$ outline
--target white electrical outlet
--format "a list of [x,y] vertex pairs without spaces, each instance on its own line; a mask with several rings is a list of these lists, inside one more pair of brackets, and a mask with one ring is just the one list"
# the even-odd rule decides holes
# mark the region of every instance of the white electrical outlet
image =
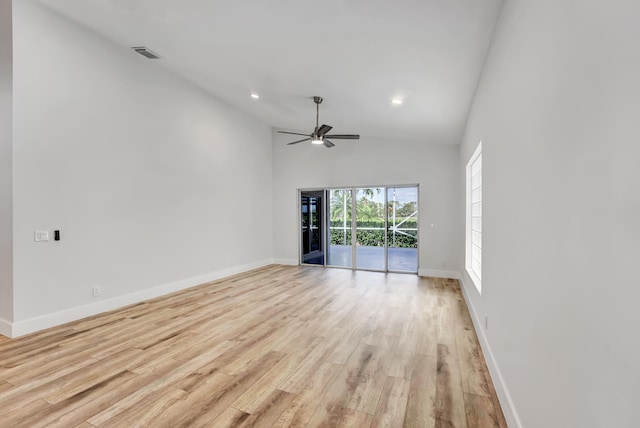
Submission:
[[92,296],[95,297],[100,296],[101,294],[101,287],[97,286],[93,286],[95,287],[92,287]]
[[39,242],[48,241],[49,239],[49,235],[48,231],[35,231],[34,234],[34,238],[35,242]]
[[488,330],[488,316],[489,315],[485,314],[485,330]]

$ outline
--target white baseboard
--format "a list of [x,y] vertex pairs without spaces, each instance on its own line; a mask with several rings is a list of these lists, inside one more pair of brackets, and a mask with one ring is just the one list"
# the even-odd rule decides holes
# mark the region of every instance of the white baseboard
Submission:
[[509,427],[523,428],[521,422],[505,382],[492,351],[487,338],[483,327],[483,323],[479,317],[467,293],[466,284],[459,273],[457,278],[460,282],[463,296],[469,309],[472,320],[491,376],[506,420]]
[[272,264],[273,260],[269,259],[206,274],[158,286],[132,293],[93,303],[17,322],[11,323],[0,321],[0,334],[14,338],[73,321],[147,300],[195,286]]
[[0,335],[2,335],[6,337],[13,337],[11,336],[12,330],[12,323],[9,322],[3,319],[0,319]]
[[457,271],[443,270],[422,268],[418,270],[418,275],[424,277],[446,278],[455,279],[459,279],[459,274]]
[[296,259],[289,259],[283,258],[281,259],[274,259],[273,262],[274,264],[287,265],[293,266],[297,266],[299,265],[299,261]]

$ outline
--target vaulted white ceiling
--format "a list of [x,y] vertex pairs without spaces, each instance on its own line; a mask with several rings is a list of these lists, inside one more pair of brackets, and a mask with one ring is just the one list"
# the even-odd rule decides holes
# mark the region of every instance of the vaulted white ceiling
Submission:
[[[158,67],[166,67],[188,79],[222,100],[274,127],[311,132],[315,119],[315,107],[311,99],[314,94],[325,98],[320,111],[320,122],[332,125],[336,133],[355,133],[383,137],[418,138],[426,141],[457,144],[460,140],[468,111],[489,45],[502,0],[117,0],[40,0],[47,6],[109,38],[126,49],[132,46],[146,46],[159,54]],[[390,101],[396,97],[403,100],[403,106],[393,106]],[[250,98],[251,91],[260,94],[260,100]]]

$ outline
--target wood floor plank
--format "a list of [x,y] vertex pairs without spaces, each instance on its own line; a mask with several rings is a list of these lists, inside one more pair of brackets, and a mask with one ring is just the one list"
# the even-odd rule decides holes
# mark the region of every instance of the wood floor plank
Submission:
[[432,428],[436,426],[435,422],[435,409],[436,391],[437,367],[436,358],[419,355],[414,360],[414,364],[405,415],[404,426],[408,428]]
[[130,366],[130,370],[135,373],[143,374],[153,369],[154,366],[169,359],[178,360],[178,357],[184,352],[184,348],[190,345],[196,339],[194,334],[190,332],[183,332],[176,336],[163,342],[162,346],[157,346],[150,350],[146,350],[144,359],[139,359],[136,363]]
[[345,324],[345,327],[349,326],[350,328],[346,337],[338,344],[336,348],[331,354],[328,361],[337,364],[345,364],[354,351],[363,340],[363,339],[371,334],[371,325],[372,321],[370,317],[363,317],[355,324]]
[[283,412],[292,404],[296,397],[296,395],[280,390],[275,389],[250,416],[237,426],[240,427],[257,427],[272,428]]
[[349,382],[357,383],[353,396],[348,406],[352,409],[373,415],[376,411],[376,407],[378,403],[383,390],[387,375],[391,366],[392,358],[396,350],[398,340],[398,336],[385,336],[386,342],[384,346],[372,347],[367,345],[362,349],[356,350],[351,357],[360,361],[362,365],[359,366],[357,373],[351,372]]
[[270,394],[301,365],[304,360],[320,342],[322,338],[316,337],[311,341],[309,346],[304,346],[284,357],[272,368],[237,399],[232,405],[235,408],[248,413],[253,413]]
[[82,377],[73,376],[73,378],[68,376],[66,381],[45,396],[44,399],[51,404],[55,404],[90,388],[104,381],[127,371],[128,365],[135,365],[135,363],[131,364],[129,360],[135,359],[137,357],[143,356],[143,352],[137,349],[133,349],[122,352],[115,357],[107,360],[99,360],[92,364],[83,368]]
[[[489,395],[492,401],[496,419],[497,423],[500,428],[509,428],[507,423],[503,412],[493,383],[487,366],[483,364],[483,370],[485,374],[487,381],[489,391]],[[484,356],[480,348],[480,358],[483,363],[485,360]]]
[[4,381],[0,381],[0,393],[1,393],[14,387],[14,385],[13,385],[8,382]]
[[280,417],[274,424],[274,428],[295,427],[304,427],[310,419],[323,399],[324,394],[329,385],[332,383],[339,372],[342,368],[342,366],[330,363],[324,363],[308,380],[291,405],[284,411]]
[[29,416],[42,410],[49,408],[51,405],[40,399],[26,402],[23,406],[19,407],[7,412],[0,412],[0,420],[4,426],[15,428],[30,428],[33,426],[29,418]]
[[421,315],[422,318],[421,323],[421,330],[418,339],[416,352],[422,355],[436,357],[437,355],[438,333],[438,315],[436,302],[431,300],[425,306],[424,311]]
[[215,427],[224,428],[230,428],[237,427],[243,423],[250,415],[250,414],[236,409],[232,407],[227,407],[213,422]]
[[373,416],[367,413],[350,410],[351,411],[346,412],[343,418],[337,426],[343,428],[368,428],[372,425],[373,421]]
[[[125,384],[135,379],[138,376],[125,370],[111,376],[64,400],[30,413],[27,417],[23,418],[23,422],[31,426],[61,427],[65,427],[79,423],[82,419],[69,417],[66,415],[73,415],[77,409],[99,397],[101,393],[106,392],[107,395],[114,396],[108,392],[118,391]],[[65,422],[60,422],[64,418]]]
[[408,400],[410,385],[410,380],[388,376],[386,380],[374,418],[372,427],[377,428],[398,428],[403,426],[404,419]]
[[304,387],[310,377],[326,362],[331,362],[329,357],[334,351],[336,347],[345,336],[345,329],[335,328],[333,334],[328,337],[311,351],[301,362],[298,368],[289,376],[277,385],[278,389],[294,393],[299,393]]
[[492,400],[488,397],[465,393],[464,395],[467,423],[468,428],[500,428],[499,419],[496,414]]
[[390,319],[386,323],[387,325],[384,334],[388,336],[400,336],[403,327],[407,319],[407,315],[405,311],[401,310],[394,310],[391,315]]
[[467,426],[466,422],[465,405],[459,366],[458,364],[456,351],[448,346],[443,344],[438,344],[436,393],[435,412],[436,426],[444,428],[463,428]]
[[0,393],[0,415],[4,412],[12,410],[19,407],[25,403],[37,398],[43,397],[48,392],[56,389],[58,385],[64,384],[65,379],[80,379],[83,368],[98,361],[97,360],[89,359],[73,364],[43,376],[34,378],[23,384],[6,390]]
[[128,408],[114,417],[105,422],[104,426],[115,427],[133,427],[137,426],[144,427],[158,426],[164,423],[164,414],[171,411],[171,407],[178,401],[185,397],[188,393],[182,390],[167,386],[167,387],[157,390],[140,401],[133,406]]
[[401,335],[399,339],[389,372],[389,375],[392,376],[406,379],[410,379],[412,374],[413,362],[416,352],[418,338],[418,334],[407,333],[407,335]]
[[[84,360],[90,360],[94,362],[98,360],[91,357],[91,349],[79,352],[73,348],[67,349],[62,346],[57,349],[48,353],[49,357],[45,362],[38,358],[30,359],[25,360],[24,364],[16,365],[3,371],[4,379],[14,385],[21,385],[29,382],[35,377],[39,377],[48,373],[56,372],[60,369]],[[92,340],[88,341],[87,346],[91,348],[100,339],[96,339],[96,342]]]
[[[354,351],[326,393],[309,423],[313,426],[327,420],[333,425],[340,426],[347,423],[356,413],[363,413],[374,414],[384,385],[394,347],[382,349],[361,342]],[[389,337],[389,343],[397,343],[397,337]]]
[[[450,299],[448,297],[441,297],[437,309],[436,307],[437,321],[437,343],[446,345],[452,347],[456,347],[456,331],[450,304]],[[437,346],[436,348],[436,355],[437,353]]]
[[[195,426],[198,419],[207,417],[211,420],[215,419],[216,415],[211,414],[210,409],[218,414],[222,413],[225,409],[229,407],[230,402],[225,402],[221,405],[217,404],[223,399],[226,392],[233,384],[235,378],[218,371],[204,379],[196,390],[188,393],[183,400],[170,407],[157,417],[162,421],[163,426],[172,427],[186,427]],[[107,422],[104,426],[110,426]]]
[[184,364],[179,366],[170,372],[157,378],[152,382],[137,390],[131,394],[127,395],[121,400],[113,406],[99,413],[88,420],[89,423],[98,426],[134,405],[155,391],[183,379],[195,370],[210,362],[220,355],[221,351],[226,347],[227,343],[223,342],[217,347],[215,347]]
[[215,281],[16,339],[0,338],[0,426],[35,427],[219,427],[252,426],[287,427],[433,427],[507,427],[457,280],[309,267],[271,266]]
[[226,373],[234,375],[244,371],[263,355],[270,351],[274,346],[274,344],[281,340],[280,334],[281,330],[286,330],[286,325],[288,321],[282,320],[279,322],[268,323],[266,333],[262,335],[254,340],[243,340],[242,345],[237,347],[233,352],[226,353],[221,359],[221,369]]
[[457,328],[456,331],[456,340],[458,352],[458,357],[462,378],[463,392],[490,397],[490,392],[488,382],[488,373],[485,362],[482,360],[480,347],[473,331]]
[[372,346],[380,346],[384,340],[386,334],[387,328],[393,314],[397,310],[394,307],[385,305],[379,311],[375,317],[371,319],[371,325],[363,335],[361,341]]
[[[212,384],[208,381],[202,384],[202,386],[190,393],[179,405],[175,406],[175,414],[182,417],[170,421],[165,414],[163,420],[167,423],[171,422],[172,427],[204,427],[211,426],[212,422],[246,390],[250,387],[259,379],[285,355],[271,350],[246,371],[236,376],[231,377],[229,381]],[[223,376],[222,372],[217,372],[213,376]]]
[[352,413],[356,411],[348,407],[352,399],[360,379],[359,374],[363,369],[371,358],[371,346],[363,344],[362,348],[355,357],[349,360],[348,364],[342,368],[330,386],[326,391],[323,398],[319,403],[315,411],[308,422],[308,426],[342,426]]
[[10,368],[25,361],[29,357],[35,357],[53,349],[57,348],[62,340],[77,333],[73,329],[67,328],[62,331],[57,330],[41,332],[41,336],[36,334],[6,342],[0,350],[0,368]]
[[81,421],[85,421],[97,414],[102,412],[121,401],[122,397],[132,394],[166,374],[170,372],[180,365],[178,361],[167,359],[163,363],[156,365],[152,371],[147,371],[143,376],[131,372],[128,378],[122,377],[116,387],[112,384],[106,383],[98,388],[94,388],[80,397],[73,397],[58,404],[57,408],[49,412],[46,417],[42,416],[39,421],[46,422],[48,428],[58,427],[63,428],[71,426]]

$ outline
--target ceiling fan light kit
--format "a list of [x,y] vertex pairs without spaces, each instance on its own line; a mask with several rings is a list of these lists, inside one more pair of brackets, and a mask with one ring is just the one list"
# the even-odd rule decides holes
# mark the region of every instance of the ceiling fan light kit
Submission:
[[302,139],[288,143],[287,145],[297,144],[302,142],[311,141],[312,144],[319,145],[323,145],[328,148],[336,146],[327,138],[336,139],[358,139],[361,137],[356,134],[327,134],[333,127],[325,124],[319,127],[319,106],[322,102],[324,98],[314,95],[313,100],[316,105],[316,125],[312,133],[308,134],[284,131],[277,131],[280,133],[292,135],[297,135],[307,137]]

